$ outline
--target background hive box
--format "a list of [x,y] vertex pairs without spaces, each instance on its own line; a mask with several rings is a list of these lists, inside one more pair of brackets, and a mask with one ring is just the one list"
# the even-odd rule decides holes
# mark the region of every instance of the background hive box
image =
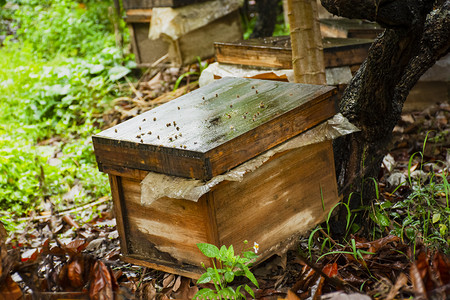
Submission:
[[135,59],[138,67],[149,67],[156,61],[168,53],[169,45],[161,38],[153,40],[148,38],[152,9],[129,9],[126,13],[127,15],[125,19],[129,28],[132,50],[135,55]]
[[198,56],[201,59],[205,59],[214,56],[214,42],[224,42],[233,41],[242,38],[242,31],[239,11],[235,10],[229,14],[215,20],[207,25],[192,31],[177,39],[173,39],[167,36],[163,39],[169,44],[169,58],[173,65],[178,66],[185,65],[196,62]]
[[[219,246],[232,244],[238,252],[244,248],[243,241],[258,242],[261,250],[260,261],[274,254],[286,243],[323,220],[329,210],[338,200],[331,140],[278,153],[257,169],[245,175],[240,182],[223,181],[199,198],[198,202],[162,197],[145,206],[141,205],[141,199],[146,197],[141,188],[141,183],[151,170],[168,174],[205,179],[220,174],[301,133],[334,115],[336,111],[334,89],[329,87],[237,78],[225,78],[107,130],[93,137],[96,156],[100,169],[109,174],[122,250],[124,260],[158,269],[196,278],[203,272],[201,262],[209,263],[196,247],[198,242],[207,242]],[[196,164],[187,167],[190,158],[196,159]],[[136,132],[146,133],[144,138],[135,136]],[[174,141],[174,134],[183,134]],[[167,185],[174,190],[178,187]]]
[[[243,40],[235,42],[219,42],[215,43],[215,48],[216,58],[219,63],[238,64],[243,65],[287,69],[292,69],[292,53],[290,36],[280,36],[258,39]],[[358,66],[364,61],[367,56],[368,50],[374,40],[368,39],[344,38],[323,38],[325,68],[329,68],[345,66]]]

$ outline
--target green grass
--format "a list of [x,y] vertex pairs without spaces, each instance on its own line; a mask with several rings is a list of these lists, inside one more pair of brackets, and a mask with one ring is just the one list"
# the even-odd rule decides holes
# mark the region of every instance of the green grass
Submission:
[[[13,18],[19,27],[16,36],[7,38],[0,50],[0,126],[0,218],[9,225],[15,217],[27,215],[32,210],[42,211],[44,201],[50,201],[58,209],[87,202],[110,193],[106,175],[98,172],[92,147],[91,136],[99,131],[101,126],[101,115],[109,106],[110,101],[124,93],[118,89],[117,82],[129,73],[133,64],[128,57],[122,57],[121,50],[114,47],[114,35],[108,17],[108,7],[113,5],[112,1],[58,1],[15,1],[18,5],[13,9],[1,10],[0,17]],[[63,196],[76,185],[80,192],[74,197]]]

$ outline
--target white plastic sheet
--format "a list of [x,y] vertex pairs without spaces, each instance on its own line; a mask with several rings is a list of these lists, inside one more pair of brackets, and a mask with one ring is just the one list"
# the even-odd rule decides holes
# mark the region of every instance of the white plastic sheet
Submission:
[[202,27],[238,9],[243,4],[243,0],[214,0],[212,1],[203,2],[177,8],[159,7],[153,8],[149,34],[149,39],[157,39],[165,35],[175,40],[192,31]]
[[[257,79],[262,78],[266,78],[281,80],[286,80],[290,82],[294,82],[294,73],[292,69],[274,69],[260,68],[249,66],[244,66],[228,64],[220,64],[216,62],[209,65],[202,73],[199,80],[200,87],[205,86],[217,79],[225,77],[232,77],[253,78]],[[347,84],[352,79],[352,75],[349,66],[343,66],[345,67],[328,68],[325,70],[326,74],[326,80],[328,85]]]
[[247,173],[254,171],[261,166],[273,156],[278,153],[335,138],[360,130],[348,121],[342,114],[337,114],[332,118],[309,130],[271,149],[248,161],[223,174],[217,176],[206,182],[201,180],[189,179],[150,172],[141,183],[141,204],[148,207],[152,202],[163,197],[188,200],[197,202],[200,197],[208,192],[222,181],[241,181]]

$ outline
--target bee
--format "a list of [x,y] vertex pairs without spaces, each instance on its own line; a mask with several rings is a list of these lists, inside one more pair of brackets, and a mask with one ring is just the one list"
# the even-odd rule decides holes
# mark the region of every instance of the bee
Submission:
[[156,121],[157,120],[155,116],[153,119],[153,121]]
[[150,131],[146,134],[151,135],[153,133]]
[[141,135],[137,135],[136,138],[141,138]]
[[115,131],[116,134],[118,132],[116,128]]
[[147,120],[145,118],[141,120],[144,122]]
[[176,129],[178,132],[180,128],[178,127],[176,127]]
[[178,105],[177,109],[180,110],[180,107]]

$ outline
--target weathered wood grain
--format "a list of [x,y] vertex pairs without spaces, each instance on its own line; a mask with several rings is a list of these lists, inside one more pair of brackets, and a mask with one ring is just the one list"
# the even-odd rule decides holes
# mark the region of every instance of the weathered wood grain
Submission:
[[116,168],[119,172],[124,168],[154,171],[177,176],[201,179],[209,179],[226,171],[276,145],[312,127],[334,115],[336,111],[335,88],[325,86],[307,85],[239,78],[224,78],[163,105],[125,122],[104,131],[93,137],[95,152],[100,170],[107,166],[109,170]]
[[140,204],[141,199],[140,180],[128,178],[121,178],[119,187],[113,186],[117,192],[112,194],[116,203],[120,201],[121,205],[116,213],[117,220],[120,236],[126,239],[126,243],[121,243],[121,249],[126,258],[143,260],[162,268],[175,269],[197,276],[202,272],[201,262],[209,263],[195,245],[200,242],[217,243],[210,238],[217,234],[217,230],[212,226],[207,202],[206,195],[197,202],[167,198],[158,199],[149,207],[145,207]]
[[[289,36],[282,36],[278,37],[272,37],[261,39],[253,39],[227,43],[215,43],[216,55],[217,62],[223,63],[245,65],[274,68],[288,69],[292,69],[292,51]],[[325,67],[328,68],[344,66],[358,65],[362,63],[367,56],[368,50],[373,41],[372,39],[340,38],[323,38]]]
[[123,253],[128,253],[127,237],[127,233],[125,230],[125,225],[127,222],[127,213],[124,207],[123,191],[122,189],[121,178],[113,175],[109,175],[109,179],[113,201],[114,212],[116,220],[117,228],[119,234],[119,238],[121,249]]
[[244,248],[242,241],[246,239],[252,246],[254,241],[260,244],[261,258],[274,253],[272,248],[291,237],[305,232],[324,220],[332,206],[338,202],[338,197],[334,171],[334,162],[331,142],[327,141],[286,152],[272,159],[254,172],[245,176],[243,182],[228,182],[224,183],[211,192],[214,199],[217,219],[217,226],[220,244],[233,245],[238,252]]
[[[255,241],[260,244],[259,262],[291,245],[298,236],[324,220],[332,206],[339,201],[336,184],[331,140],[311,145],[277,154],[255,171],[246,175],[241,182],[222,182],[196,202],[166,198],[160,198],[147,207],[140,205],[141,192],[139,179],[110,176],[123,257],[125,261],[197,279],[203,271],[201,263],[210,264],[209,260],[203,256],[195,244],[201,242],[207,242],[217,245],[234,245],[236,252],[250,249]],[[248,240],[250,244],[244,245],[243,240]]]

